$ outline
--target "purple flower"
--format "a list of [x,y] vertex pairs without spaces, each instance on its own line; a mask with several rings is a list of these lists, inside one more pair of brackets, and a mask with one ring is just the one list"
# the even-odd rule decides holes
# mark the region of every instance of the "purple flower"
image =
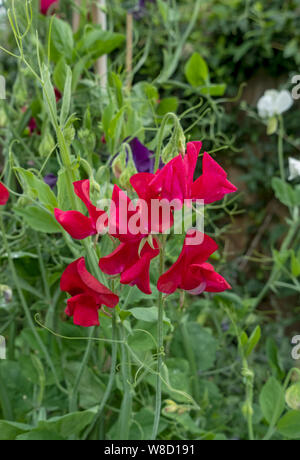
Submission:
[[147,147],[140,142],[138,138],[134,138],[129,142],[132,152],[133,159],[138,172],[143,172],[154,173],[154,162],[155,164],[154,152],[150,151]]
[[134,19],[139,20],[143,18],[145,16],[146,12],[146,6],[147,2],[153,3],[157,0],[139,0],[136,6],[130,10],[130,13],[133,15]]
[[57,176],[55,176],[55,175],[51,173],[47,175],[44,178],[44,182],[52,189],[54,188],[57,182]]

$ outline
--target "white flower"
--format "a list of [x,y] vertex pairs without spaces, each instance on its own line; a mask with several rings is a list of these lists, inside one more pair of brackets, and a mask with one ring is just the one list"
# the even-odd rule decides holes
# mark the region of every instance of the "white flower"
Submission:
[[285,90],[281,91],[273,90],[267,90],[263,96],[259,100],[257,106],[258,112],[260,117],[265,119],[266,118],[271,118],[276,115],[279,115],[290,109],[293,104],[293,100],[291,95],[289,91]]
[[290,175],[288,180],[293,180],[299,177],[300,177],[300,161],[290,157],[289,160],[289,167]]

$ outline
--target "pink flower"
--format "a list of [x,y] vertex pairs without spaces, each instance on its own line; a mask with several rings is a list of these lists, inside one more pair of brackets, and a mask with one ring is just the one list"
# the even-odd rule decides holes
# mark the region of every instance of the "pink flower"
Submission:
[[[205,291],[208,292],[221,292],[231,288],[230,286],[222,276],[215,272],[213,266],[206,262],[208,259],[218,248],[217,244],[208,236],[196,230],[190,230],[186,236],[182,251],[176,263],[165,273],[159,278],[157,286],[159,291],[168,294],[174,293],[178,288],[186,291],[193,295],[198,295]],[[201,244],[194,244],[193,241],[196,237],[203,240]]]
[[87,208],[89,216],[88,217],[76,210],[70,211],[63,211],[55,207],[54,214],[56,219],[65,230],[75,239],[81,240],[87,237],[101,232],[107,224],[107,214],[102,210],[97,209],[91,202],[90,197],[90,180],[81,180],[73,183],[75,194],[80,198]]
[[68,316],[73,317],[74,324],[85,327],[99,326],[99,318],[98,311],[102,304],[110,308],[114,308],[118,304],[119,300],[118,296],[113,293],[103,285],[87,271],[84,258],[82,257],[69,265],[65,270],[61,278],[60,285],[61,290],[69,293],[72,297],[67,302],[67,307],[65,312]]

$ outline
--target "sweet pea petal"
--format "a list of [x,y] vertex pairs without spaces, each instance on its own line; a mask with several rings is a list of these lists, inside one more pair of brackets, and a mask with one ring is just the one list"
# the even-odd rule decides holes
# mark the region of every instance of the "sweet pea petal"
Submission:
[[90,181],[88,180],[81,180],[73,183],[75,193],[82,201],[85,205],[87,209],[94,226],[96,228],[97,224],[97,220],[103,216],[103,215],[107,216],[106,215],[105,211],[99,209],[95,206],[92,203],[90,199]]
[[199,278],[204,279],[205,281],[205,292],[222,292],[226,290],[231,289],[231,287],[227,281],[219,274],[215,271],[213,265],[205,263],[201,265],[192,265],[190,268],[191,272],[194,276],[198,274]]
[[231,183],[227,179],[227,174],[215,160],[213,160],[211,156],[205,152],[203,158],[203,174],[193,183],[191,191],[193,200],[198,199],[203,199],[205,204],[209,204],[219,200],[223,199],[226,194],[237,192],[237,188]]
[[55,207],[54,214],[56,219],[63,228],[70,234],[72,238],[80,240],[92,235],[96,234],[96,230],[90,217],[88,217],[77,211],[63,211]]
[[0,182],[0,205],[5,205],[7,202],[9,198],[9,192],[5,186]]
[[88,295],[84,294],[79,295],[75,296],[68,300],[67,305],[65,312],[68,316],[73,317],[74,324],[79,326],[86,327],[99,326],[99,322],[98,307],[94,299]]

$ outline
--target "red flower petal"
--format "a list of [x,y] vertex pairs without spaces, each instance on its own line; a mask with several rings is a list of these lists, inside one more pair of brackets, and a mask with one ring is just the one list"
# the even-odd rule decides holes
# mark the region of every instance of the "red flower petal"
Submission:
[[99,209],[93,205],[90,199],[90,182],[87,178],[87,180],[81,180],[73,183],[75,194],[82,200],[86,207],[95,229],[97,229],[96,233],[100,233],[103,229],[103,225],[101,225],[101,229],[97,228],[97,222],[100,217],[102,222],[104,222],[102,215],[107,216],[105,211]]
[[209,204],[219,200],[223,199],[226,194],[232,193],[237,191],[237,188],[231,183],[227,179],[227,175],[226,173],[217,162],[210,157],[210,155],[205,152],[203,158],[203,174],[193,183],[192,188],[192,199],[203,199],[205,204]]
[[56,219],[63,228],[70,234],[72,238],[80,240],[92,235],[96,234],[96,230],[90,217],[88,217],[77,211],[63,211],[55,207],[54,214]]
[[205,283],[204,291],[208,292],[222,292],[226,290],[231,289],[231,287],[227,281],[219,274],[215,271],[213,266],[207,263],[200,265],[192,265],[190,268],[192,275],[203,279]]
[[99,326],[99,322],[98,307],[94,299],[88,295],[84,294],[80,294],[75,296],[68,300],[67,308],[66,308],[65,312],[68,316],[73,317],[74,324],[79,326],[86,327]]
[[75,296],[79,294],[86,294],[93,298],[98,306],[102,305],[106,305],[107,307],[114,308],[117,304],[119,300],[118,296],[114,294],[87,271],[85,264],[85,259],[82,257],[69,265],[65,270],[61,278],[60,287],[62,291],[68,292],[71,296]]
[[5,186],[0,182],[0,205],[5,205],[7,202],[9,198],[9,192]]
[[156,257],[159,253],[158,245],[155,243],[155,249],[152,249],[148,243],[145,244],[139,257],[139,251],[140,241],[132,242],[122,243],[109,255],[100,259],[99,266],[104,273],[111,275],[121,274],[121,283],[124,284],[136,285],[140,290],[146,294],[151,294],[150,285],[150,279],[149,272],[151,260]]
[[204,280],[200,276],[195,276],[190,267],[196,264],[202,264],[209,258],[211,254],[217,250],[218,246],[210,237],[196,230],[193,229],[188,231],[184,243],[182,251],[177,261],[173,264],[171,268],[159,278],[157,286],[159,291],[167,294],[171,294],[179,288],[189,291],[198,287]]

